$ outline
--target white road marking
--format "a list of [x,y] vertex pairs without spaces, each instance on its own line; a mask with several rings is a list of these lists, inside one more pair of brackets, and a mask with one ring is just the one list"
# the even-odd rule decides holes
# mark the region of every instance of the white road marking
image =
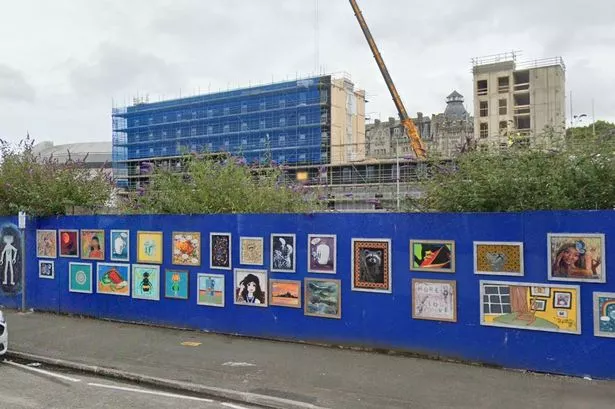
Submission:
[[251,367],[256,366],[255,364],[246,362],[234,362],[230,361],[222,364],[222,366],[239,367]]
[[247,409],[247,408],[229,403],[220,403],[224,406],[234,409]]
[[104,384],[92,383],[88,383],[89,386],[111,389],[119,390],[129,392],[133,392],[154,395],[167,397],[181,399],[212,403],[215,401],[208,399],[195,397],[176,394],[156,391],[141,389],[132,388],[112,385]]
[[38,368],[32,367],[25,365],[19,364],[11,361],[5,360],[4,362],[11,365],[24,369],[34,372],[49,376],[55,377],[61,379],[73,382],[80,382],[81,380],[79,379],[66,376],[44,370]]

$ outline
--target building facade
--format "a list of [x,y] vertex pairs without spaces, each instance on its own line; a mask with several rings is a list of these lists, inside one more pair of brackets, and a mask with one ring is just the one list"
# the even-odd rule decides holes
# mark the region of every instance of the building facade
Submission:
[[242,157],[249,163],[261,163],[273,161],[295,167],[345,163],[354,160],[362,160],[365,156],[365,93],[357,89],[349,79],[323,76],[154,103],[137,103],[132,106],[113,109],[113,166],[117,185],[131,189],[138,187],[146,177],[139,172],[142,162],[165,162],[170,165],[187,152],[227,152]]
[[515,53],[508,53],[487,57],[473,59],[474,97],[474,110],[475,116],[474,133],[478,146],[484,148],[505,148],[515,143],[533,147],[548,147],[564,134],[566,117],[565,112],[565,65],[560,57],[522,63],[517,63]]

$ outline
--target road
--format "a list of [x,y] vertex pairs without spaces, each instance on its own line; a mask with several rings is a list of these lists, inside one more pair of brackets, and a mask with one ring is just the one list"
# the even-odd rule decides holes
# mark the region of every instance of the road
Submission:
[[247,406],[184,395],[180,393],[150,389],[143,387],[80,374],[67,373],[39,366],[31,366],[4,360],[0,364],[0,409],[69,409],[118,408],[145,409],[153,408],[162,409],[254,409]]

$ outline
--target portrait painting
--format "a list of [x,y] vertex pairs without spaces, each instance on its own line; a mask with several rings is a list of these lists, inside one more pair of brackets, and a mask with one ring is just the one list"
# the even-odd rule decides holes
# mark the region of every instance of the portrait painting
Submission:
[[36,230],[37,256],[39,258],[57,258],[57,241],[56,230]]
[[523,242],[480,242],[478,241],[474,243],[474,274],[486,275],[524,276]]
[[390,239],[375,239],[353,238],[352,243],[351,266],[352,264],[352,291],[359,291],[387,293],[392,293],[391,254],[391,243]]
[[417,319],[457,322],[457,305],[456,282],[452,280],[412,279],[412,318]]
[[130,247],[130,234],[129,230],[110,230],[110,250],[111,255],[110,257],[112,261],[120,261],[127,262],[129,261]]
[[286,272],[288,273],[295,272],[296,258],[296,234],[271,234],[271,272]]
[[105,237],[104,230],[81,230],[81,258],[88,260],[104,260],[105,258],[104,252],[105,246]]
[[220,307],[225,307],[225,276],[221,274],[211,274],[199,273],[197,279],[197,305]]
[[302,285],[301,281],[272,279],[271,278],[269,291],[270,297],[270,305],[273,306],[289,307],[294,308],[301,308],[301,289]]
[[156,265],[150,265],[132,264],[132,297],[136,299],[152,300],[156,301],[160,299],[160,266]]
[[200,266],[201,262],[201,236],[199,232],[173,232],[173,249],[172,264],[190,266]]
[[39,260],[39,278],[50,279],[54,279],[55,277],[55,268],[54,261],[50,260]]
[[79,230],[59,230],[60,253],[60,257],[79,258]]
[[336,235],[314,234],[308,234],[308,273],[315,273],[336,274],[336,258],[337,256]]
[[229,233],[224,233],[212,232],[210,235],[210,268],[215,269],[231,270],[232,268],[231,234]]
[[594,328],[594,335],[600,337],[615,338],[615,293],[611,292],[593,292],[593,306]]
[[262,266],[264,263],[264,242],[262,237],[240,237],[240,264],[245,265],[257,265]]
[[549,233],[547,237],[549,261],[548,280],[557,281],[575,281],[605,283],[606,279],[605,256],[605,238],[604,234],[587,233],[583,234],[573,234]]
[[266,270],[242,269],[234,269],[234,300],[235,304],[240,305],[263,307],[268,307],[268,274]]
[[341,280],[310,278],[304,279],[304,314],[307,316],[340,319],[342,311],[341,300]]
[[455,241],[433,240],[410,240],[410,270],[415,271],[453,273],[455,272]]
[[165,298],[179,299],[183,299],[185,300],[189,298],[189,275],[188,271],[171,269],[167,269],[165,272]]
[[137,262],[140,263],[163,264],[163,232],[145,231],[137,231]]
[[69,262],[69,292],[92,294],[93,290],[92,279],[93,271],[93,267],[91,263]]
[[97,263],[97,293],[125,296],[130,296],[130,264],[108,263]]

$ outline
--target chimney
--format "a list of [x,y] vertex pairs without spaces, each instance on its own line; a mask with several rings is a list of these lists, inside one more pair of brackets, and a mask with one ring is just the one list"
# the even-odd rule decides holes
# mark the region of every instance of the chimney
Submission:
[[390,126],[393,126],[395,123],[396,119],[393,117],[389,117],[388,121]]
[[380,121],[379,119],[375,119],[374,123],[376,126],[380,125]]

